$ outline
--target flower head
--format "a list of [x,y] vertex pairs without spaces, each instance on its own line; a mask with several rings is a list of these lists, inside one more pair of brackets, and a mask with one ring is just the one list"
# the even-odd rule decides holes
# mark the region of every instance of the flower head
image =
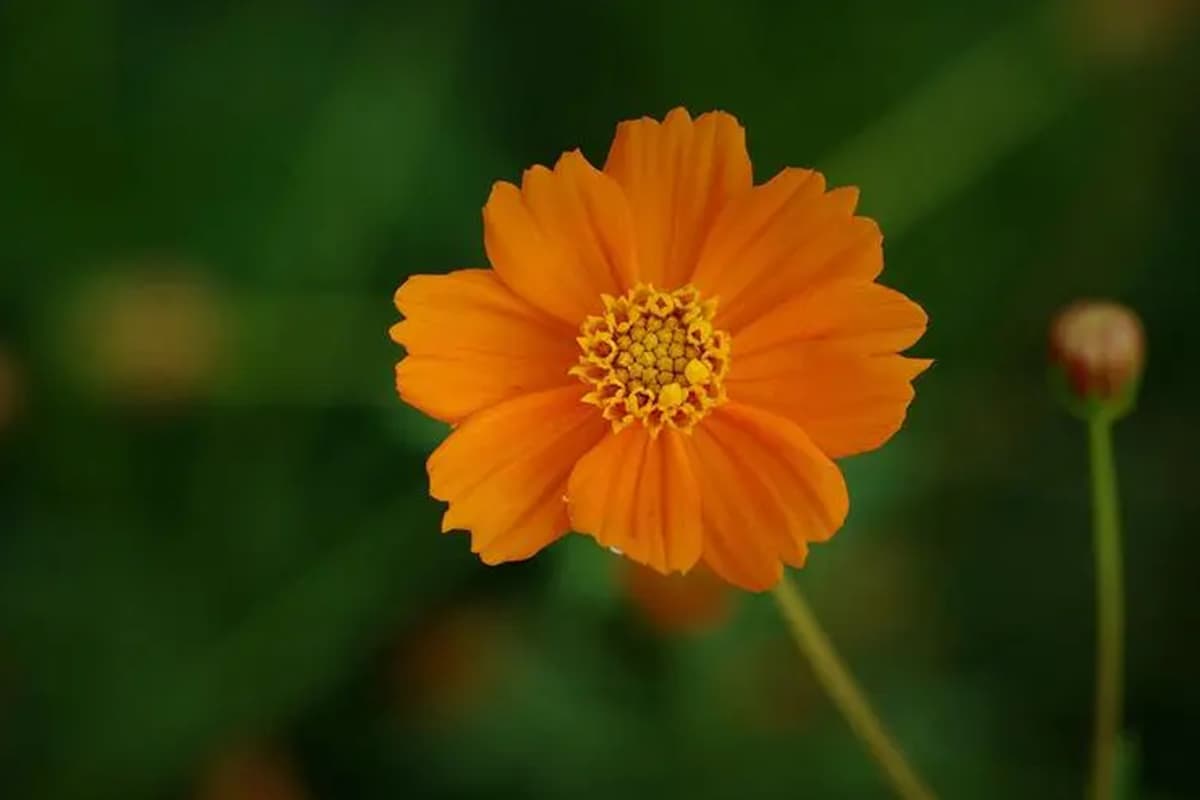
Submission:
[[1123,409],[1128,406],[1140,377],[1145,356],[1145,336],[1141,322],[1137,315],[1127,307],[1110,301],[1085,300],[1073,303],[1058,314],[1051,326],[1050,337],[1050,357],[1065,377],[1072,403],[1098,403]]
[[755,187],[741,125],[722,111],[692,117],[678,108],[660,122],[645,118],[620,124],[602,171],[576,151],[564,154],[552,170],[538,166],[525,172],[520,186],[499,181],[484,207],[484,240],[491,269],[466,269],[440,276],[413,275],[395,294],[403,318],[390,333],[408,351],[395,370],[401,398],[456,428],[428,461],[432,495],[449,503],[442,528],[470,530],[473,550],[488,564],[527,558],[573,529],[661,572],[686,572],[701,561],[727,582],[758,591],[778,581],[784,564],[803,565],[809,543],[826,540],[842,525],[849,507],[845,482],[832,459],[876,448],[899,428],[913,394],[911,382],[930,362],[897,355],[922,336],[927,319],[919,305],[875,282],[882,268],[881,234],[873,221],[855,215],[856,189],[827,190],[820,173],[790,168]]

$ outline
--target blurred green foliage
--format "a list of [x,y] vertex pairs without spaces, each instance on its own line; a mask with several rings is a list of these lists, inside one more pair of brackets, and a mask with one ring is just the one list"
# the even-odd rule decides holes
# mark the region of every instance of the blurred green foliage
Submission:
[[439,507],[427,498],[423,459],[446,432],[393,398],[390,294],[408,274],[484,264],[479,210],[491,184],[576,146],[600,162],[616,121],[681,105],[732,110],[746,124],[758,179],[789,163],[825,169],[833,183],[857,183],[888,236],[886,281],[923,302],[933,322],[917,353],[935,358],[903,432],[883,451],[845,463],[854,506],[848,526],[799,577],[898,739],[946,798],[1078,797],[1087,762],[1093,629],[1083,430],[1053,406],[1044,387],[1044,326],[1055,308],[1080,295],[1112,295],[1140,309],[1149,331],[1150,359],[1138,412],[1116,431],[1127,527],[1129,618],[1128,730],[1137,743],[1139,798],[1197,797],[1192,738],[1200,713],[1197,581],[1197,344],[1200,49],[1188,0],[1035,2],[659,3],[229,3],[6,0],[0,7],[0,796],[11,798],[227,797],[208,778],[228,752],[285,752],[282,799],[363,797],[885,796],[875,771],[791,650],[767,597],[741,597],[729,620],[701,634],[661,634],[630,605],[616,558],[573,536],[530,563],[488,570],[471,558],[464,535],[439,536]]

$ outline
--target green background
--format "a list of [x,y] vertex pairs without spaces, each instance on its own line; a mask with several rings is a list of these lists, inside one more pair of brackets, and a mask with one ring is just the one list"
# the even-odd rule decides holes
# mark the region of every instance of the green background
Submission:
[[[1197,361],[1200,57],[1190,0],[777,3],[607,2],[603,3],[147,2],[0,2],[0,796],[6,798],[610,798],[615,796],[885,798],[875,770],[789,645],[769,596],[730,597],[727,617],[696,632],[658,631],[630,601],[616,558],[573,536],[528,563],[488,569],[471,557],[465,535],[440,535],[422,464],[445,431],[394,398],[391,292],[408,274],[483,265],[480,208],[492,183],[577,146],[599,163],[617,121],[676,107],[729,109],[744,122],[759,181],[787,164],[822,169],[834,185],[854,183],[887,235],[885,280],[923,303],[932,325],[913,353],[934,358],[903,430],[884,450],[845,462],[853,505],[848,526],[797,577],[879,710],[918,767],[946,798],[1079,797],[1087,769],[1094,628],[1084,429],[1054,405],[1045,387],[1045,330],[1054,310],[1078,296],[1115,296],[1143,314],[1151,348],[1139,409],[1116,430],[1127,538],[1129,796],[1200,797],[1195,745],[1200,713]],[[213,788],[231,760],[277,775],[277,788]]]

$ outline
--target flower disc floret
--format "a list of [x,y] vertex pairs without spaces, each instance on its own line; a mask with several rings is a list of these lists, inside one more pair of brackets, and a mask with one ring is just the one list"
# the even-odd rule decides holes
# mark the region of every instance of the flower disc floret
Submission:
[[729,368],[731,340],[727,332],[715,329],[712,322],[716,307],[715,299],[701,300],[698,290],[689,285],[669,293],[641,283],[621,297],[602,296],[604,313],[585,318],[578,341],[581,351],[578,361],[568,372],[592,387],[582,400],[599,407],[615,432],[640,421],[654,437],[666,426],[689,432],[709,411],[727,400],[723,382]]

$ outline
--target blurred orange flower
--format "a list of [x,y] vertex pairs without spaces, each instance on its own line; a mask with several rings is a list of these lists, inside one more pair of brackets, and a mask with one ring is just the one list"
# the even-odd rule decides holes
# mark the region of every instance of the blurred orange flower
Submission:
[[503,612],[480,604],[456,607],[434,616],[411,635],[404,638],[396,648],[391,675],[391,693],[397,705],[416,716],[435,723],[455,719],[466,713],[490,695],[502,677],[506,658],[505,652],[509,633]]
[[878,447],[900,427],[913,393],[911,382],[930,362],[897,355],[923,335],[927,316],[913,301],[875,282],[882,268],[882,236],[874,221],[854,215],[858,192],[848,188],[826,191],[824,177],[810,170],[786,169],[764,185],[754,186],[742,126],[722,111],[692,117],[676,108],[662,123],[646,118],[620,124],[603,170],[596,170],[578,150],[562,155],[553,170],[537,166],[525,172],[521,186],[499,181],[483,209],[485,246],[492,268],[413,276],[395,294],[404,318],[390,333],[408,352],[395,371],[399,393],[408,403],[457,428],[428,460],[432,496],[450,503],[442,527],[472,532],[472,549],[488,564],[527,558],[574,528],[661,572],[685,572],[702,561],[723,579],[750,590],[764,590],[779,581],[783,564],[803,565],[809,543],[828,539],[842,524],[848,509],[846,486],[833,459]]
[[193,400],[210,386],[218,370],[224,324],[222,304],[214,286],[197,273],[149,268],[111,276],[94,286],[80,300],[83,337],[92,349],[86,366],[102,390],[129,402],[156,404]]
[[269,747],[243,747],[230,750],[221,755],[204,777],[196,795],[199,800],[307,800],[310,796],[304,787],[290,760],[281,753]]
[[733,599],[729,586],[700,565],[684,575],[665,575],[631,561],[626,561],[622,573],[622,579],[631,603],[652,626],[664,632],[693,632],[715,627],[728,617]]
[[1084,42],[1093,56],[1112,61],[1127,61],[1162,54],[1181,42],[1186,42],[1200,12],[1200,4],[1193,0],[1077,0],[1073,5],[1077,21],[1082,23]]
[[4,431],[16,418],[22,399],[22,394],[20,372],[14,358],[0,345],[0,432]]

